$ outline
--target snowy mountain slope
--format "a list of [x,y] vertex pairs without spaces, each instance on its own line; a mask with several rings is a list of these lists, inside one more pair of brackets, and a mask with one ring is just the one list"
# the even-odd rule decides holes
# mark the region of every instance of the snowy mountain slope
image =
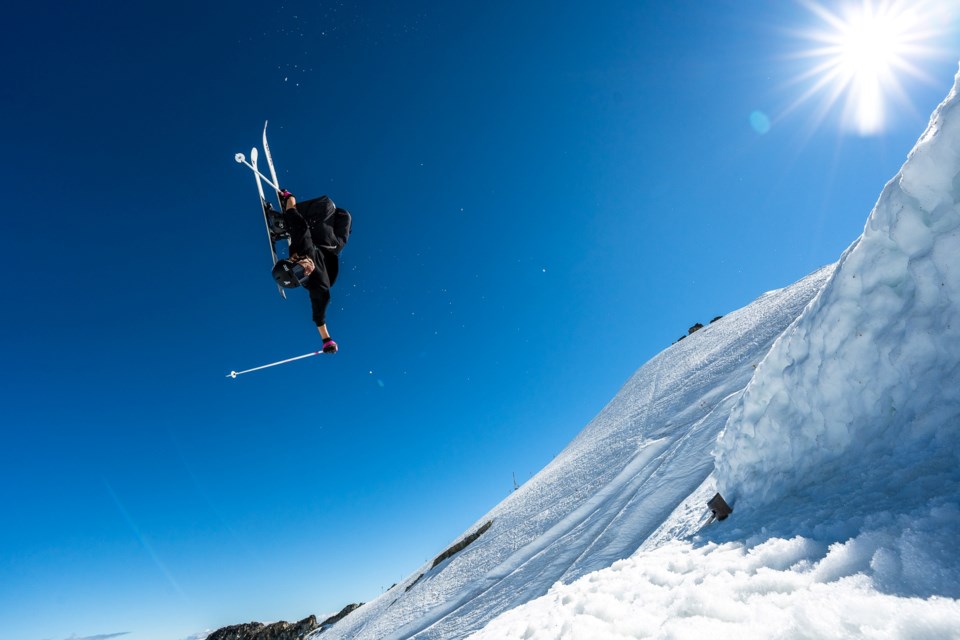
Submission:
[[[472,634],[476,640],[513,638],[792,637],[960,638],[960,436],[960,97],[956,84],[898,175],[886,186],[861,235],[835,266],[824,268],[790,287],[771,293],[669,348],[638,370],[611,402],[552,463],[463,535],[492,524],[471,544],[434,568],[429,564],[324,635],[333,638],[459,638]],[[719,486],[736,510],[730,519],[701,530],[705,502]]]
[[[574,582],[554,585],[549,594],[501,615],[474,636],[475,640],[517,638],[710,637],[725,638],[960,638],[960,463],[960,145],[960,96],[956,83],[900,172],[885,188],[860,238],[846,251],[820,294],[774,344],[744,392],[738,396],[716,448],[716,470],[629,558]],[[732,517],[693,536],[697,509],[716,484],[736,508]]]
[[435,568],[428,564],[376,600],[357,610],[322,636],[326,638],[458,638],[480,628],[495,615],[545,593],[557,580],[570,581],[629,556],[712,471],[714,463],[711,453],[715,440],[749,380],[773,342],[812,300],[834,269],[827,266],[790,287],[767,293],[752,304],[721,319],[671,347],[640,368],[606,408],[548,466],[479,521],[464,536],[491,520],[491,527],[469,546]]

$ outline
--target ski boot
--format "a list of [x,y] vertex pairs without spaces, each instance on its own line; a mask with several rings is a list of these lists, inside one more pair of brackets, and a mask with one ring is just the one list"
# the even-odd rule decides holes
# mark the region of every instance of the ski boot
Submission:
[[270,232],[271,241],[275,242],[282,239],[291,237],[284,221],[282,214],[274,209],[270,203],[264,204],[264,212]]
[[326,338],[323,342],[323,346],[322,351],[326,354],[333,354],[338,351],[338,347],[336,342],[331,338]]

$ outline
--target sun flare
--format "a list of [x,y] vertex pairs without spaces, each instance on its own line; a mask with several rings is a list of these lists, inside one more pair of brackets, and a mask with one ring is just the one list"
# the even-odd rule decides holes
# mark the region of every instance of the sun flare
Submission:
[[829,9],[816,0],[800,0],[823,23],[817,28],[801,35],[812,44],[799,55],[813,61],[813,65],[799,77],[800,81],[812,81],[812,86],[797,100],[796,105],[815,95],[825,94],[818,117],[821,121],[837,103],[842,101],[842,124],[864,136],[882,132],[887,126],[889,102],[894,99],[905,105],[911,104],[903,84],[906,77],[928,79],[917,63],[938,55],[937,41],[943,36],[951,19],[944,2],[917,0],[862,0],[845,4],[836,9]]

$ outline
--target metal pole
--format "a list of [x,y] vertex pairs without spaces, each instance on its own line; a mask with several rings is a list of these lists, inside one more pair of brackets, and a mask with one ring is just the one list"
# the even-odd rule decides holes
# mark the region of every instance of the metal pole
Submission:
[[316,351],[299,356],[276,362],[260,366],[239,372],[232,371],[225,376],[229,378],[235,378],[239,375],[275,366],[291,362],[297,360],[321,354],[323,351]]
[[261,173],[252,165],[247,161],[243,153],[236,153],[235,158],[236,162],[246,165],[249,168],[254,172],[260,176],[263,180],[277,191],[280,191],[279,187],[272,181]]

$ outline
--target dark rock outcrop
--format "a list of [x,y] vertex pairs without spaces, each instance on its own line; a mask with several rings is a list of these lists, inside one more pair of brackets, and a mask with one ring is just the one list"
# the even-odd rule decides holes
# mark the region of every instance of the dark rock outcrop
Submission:
[[[446,550],[436,558],[434,560],[430,570],[435,568],[443,562],[461,551],[474,542],[492,526],[493,522],[491,519],[483,525],[476,531],[463,539]],[[408,592],[426,575],[421,573],[411,584],[406,587],[405,591]]]
[[[704,327],[702,323],[697,322],[692,326],[688,328],[687,334],[680,337],[672,344],[676,344]],[[720,319],[724,316],[720,315],[713,318],[709,323],[712,324]]]
[[460,552],[475,541],[492,526],[493,522],[492,520],[482,525],[479,529],[445,551],[435,559],[431,568],[434,568],[445,560]]
[[328,618],[321,623],[320,624],[321,629],[325,631],[352,612],[363,605],[363,603],[358,604],[352,604],[348,605],[338,613]]
[[209,636],[206,640],[301,640],[321,626],[317,623],[316,616],[312,615],[296,623],[290,623],[283,621],[266,625],[258,622],[254,622],[230,626],[219,629]]

